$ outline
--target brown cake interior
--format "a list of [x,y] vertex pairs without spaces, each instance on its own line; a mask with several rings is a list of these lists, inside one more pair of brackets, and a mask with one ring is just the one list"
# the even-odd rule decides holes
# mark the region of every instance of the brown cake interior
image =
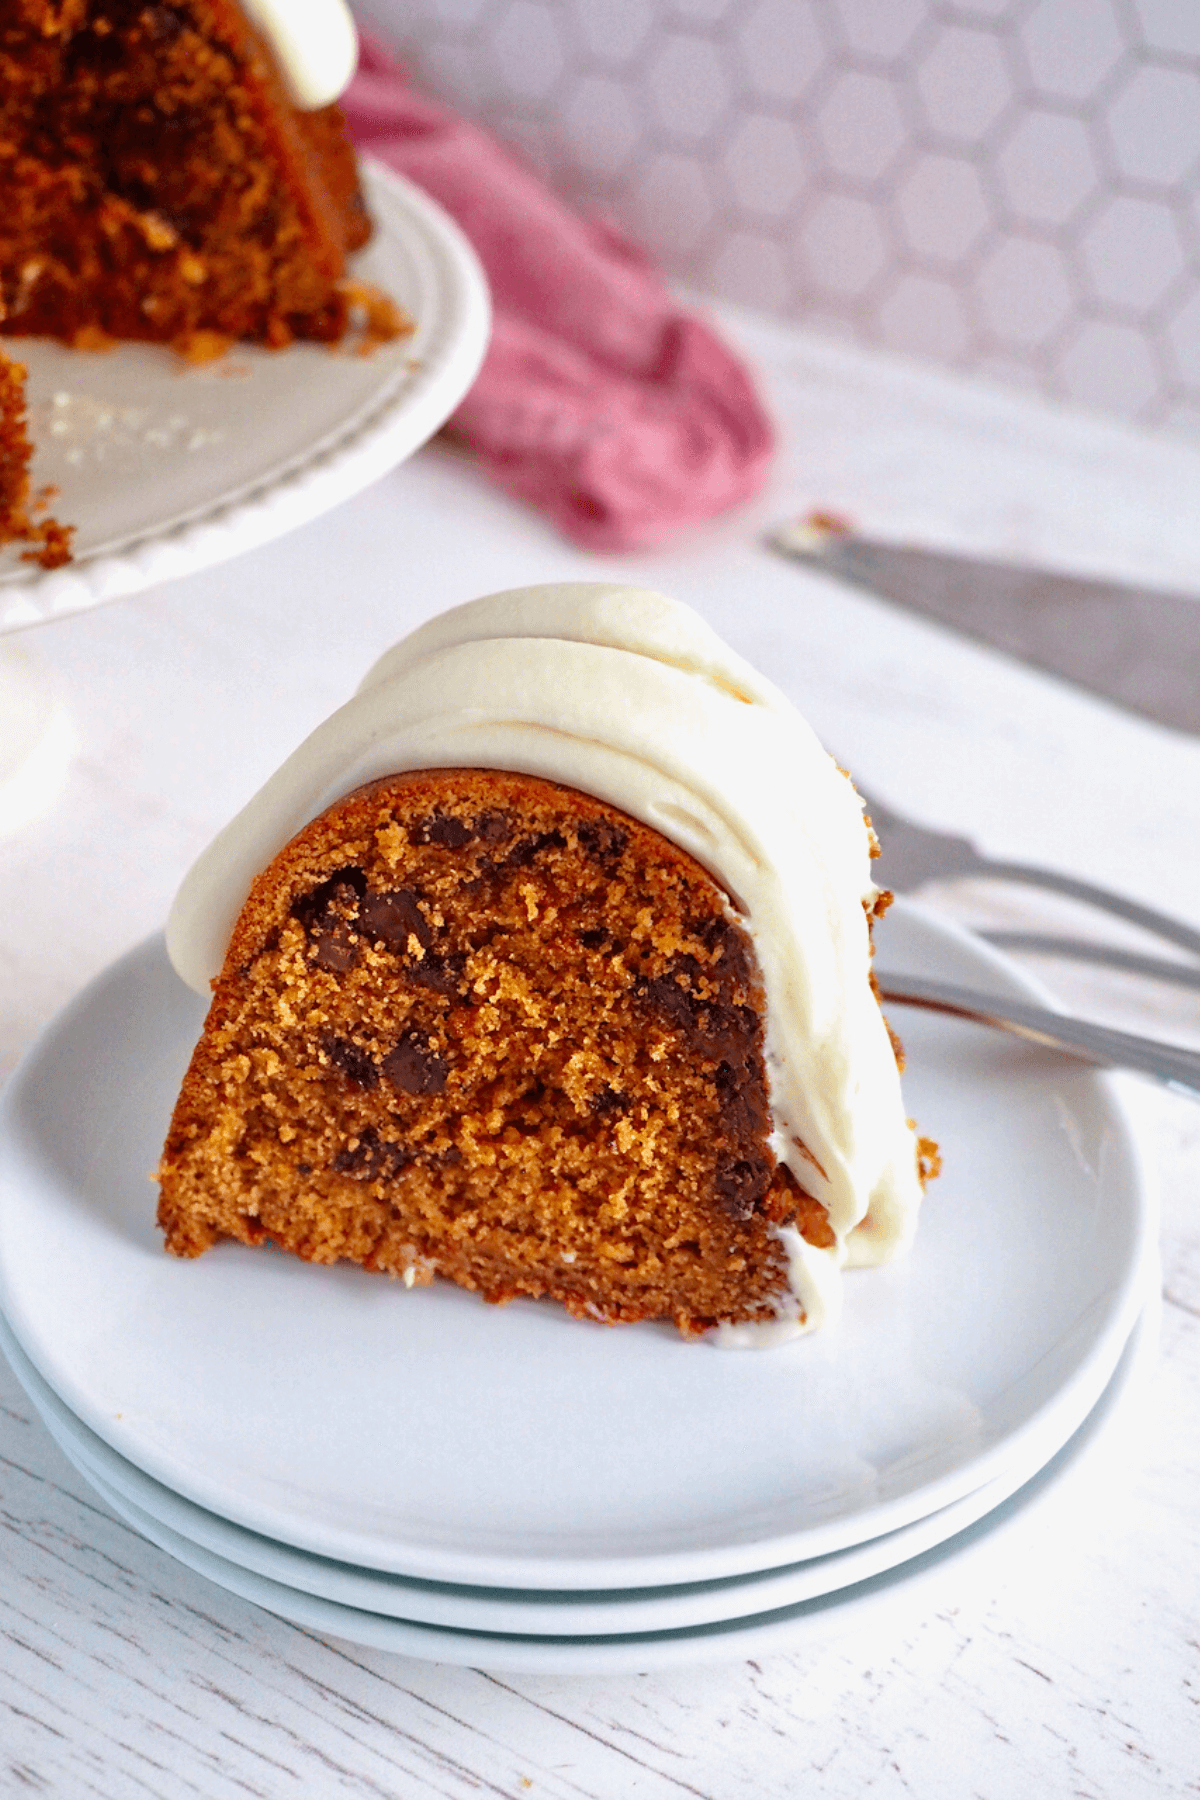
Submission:
[[335,107],[309,114],[293,108],[272,56],[234,0],[0,0],[0,276],[8,317],[0,329],[96,346],[108,337],[169,341],[196,355],[213,342],[246,337],[281,346],[296,337],[336,340],[347,328],[347,300],[339,285],[347,252],[365,243],[370,231],[344,121]]
[[46,516],[34,521],[30,516],[30,475],[31,445],[26,431],[25,367],[0,353],[0,544],[14,540],[26,540],[36,547],[23,553],[26,559],[37,561],[47,568],[55,568],[70,560],[71,529]]
[[257,880],[236,927],[205,1030],[184,1082],[161,1165],[160,1223],[175,1254],[198,1255],[223,1234],[255,1245],[266,1237],[314,1262],[346,1258],[423,1283],[439,1273],[496,1301],[548,1294],[576,1313],[606,1320],[671,1319],[686,1333],[720,1320],[768,1317],[787,1277],[775,1224],[793,1220],[814,1243],[833,1242],[824,1211],[771,1155],[763,1054],[763,995],[752,947],[716,883],[693,859],[646,826],[575,790],[528,777],[487,771],[438,770],[398,775],[349,795],[301,832]]
[[0,354],[0,542],[24,533],[29,486],[28,468],[31,448],[25,429],[24,368]]

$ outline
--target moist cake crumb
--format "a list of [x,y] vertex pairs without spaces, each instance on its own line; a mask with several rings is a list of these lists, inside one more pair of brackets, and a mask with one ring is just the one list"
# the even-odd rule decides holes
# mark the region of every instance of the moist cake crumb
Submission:
[[753,948],[718,884],[685,852],[617,809],[555,782],[493,771],[431,770],[392,777],[349,795],[304,829],[256,882],[233,937],[204,1035],[186,1077],[162,1161],[159,1221],[175,1254],[196,1256],[222,1235],[257,1244],[265,1238],[317,1263],[346,1258],[424,1284],[436,1272],[495,1301],[547,1294],[581,1317],[608,1320],[670,1319],[687,1335],[726,1320],[771,1320],[788,1277],[777,1226],[794,1223],[812,1244],[834,1243],[824,1210],[772,1155],[764,1057],[764,1000]]

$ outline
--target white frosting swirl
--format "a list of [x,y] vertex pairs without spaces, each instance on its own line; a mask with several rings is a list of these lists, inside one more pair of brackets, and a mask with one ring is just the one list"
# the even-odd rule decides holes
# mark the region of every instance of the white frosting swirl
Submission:
[[349,84],[357,64],[358,50],[357,31],[346,0],[242,0],[244,11],[273,50],[294,105],[301,110],[316,110],[335,102]]
[[722,1327],[729,1344],[772,1341],[812,1329],[837,1310],[840,1265],[881,1261],[908,1245],[921,1194],[913,1132],[906,1119],[892,1047],[869,983],[869,938],[864,906],[874,895],[862,802],[784,695],[735,654],[688,607],[643,590],[585,583],[536,587],[487,597],[438,616],[385,654],[367,674],[356,696],[313,733],[198,860],[180,889],[167,926],[167,946],[178,973],[201,993],[216,976],[250,883],[299,829],[338,798],[376,777],[423,767],[488,767],[535,775],[577,787],[635,816],[695,856],[720,881],[755,945],[767,1000],[766,1057],[775,1154],[825,1207],[838,1244],[819,1252],[785,1227],[791,1287],[773,1327]]

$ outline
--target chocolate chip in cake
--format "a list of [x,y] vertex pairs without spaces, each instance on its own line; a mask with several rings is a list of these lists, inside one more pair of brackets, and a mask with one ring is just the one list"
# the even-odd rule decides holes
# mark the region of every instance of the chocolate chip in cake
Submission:
[[634,985],[635,994],[674,1027],[690,1035],[696,1033],[700,1023],[701,1004],[678,983],[670,973],[655,977],[638,976]]
[[758,1085],[758,1049],[761,1030],[758,1016],[751,1007],[705,1001],[693,990],[692,983],[704,973],[692,957],[680,957],[667,973],[654,977],[639,975],[634,982],[634,994],[685,1037],[691,1050],[706,1062],[729,1067],[729,1077],[718,1077],[719,1090],[733,1103],[733,1096],[744,1086]]
[[723,1158],[718,1164],[715,1181],[717,1199],[723,1210],[737,1222],[746,1222],[753,1216],[771,1185],[772,1171],[765,1159],[757,1158]]
[[413,963],[407,972],[414,983],[452,998],[469,1003],[470,997],[465,991],[465,976],[466,954],[461,952],[454,952],[443,955],[430,950],[420,962]]
[[770,1119],[764,1085],[755,1072],[743,1064],[739,1067],[722,1060],[716,1071],[715,1080],[722,1123],[730,1135],[740,1139],[765,1135],[770,1132]]
[[314,960],[319,966],[336,973],[343,973],[353,965],[357,954],[357,940],[351,922],[356,919],[361,900],[366,891],[366,878],[361,869],[349,866],[336,871],[325,881],[293,903],[291,911],[305,929],[314,953]]
[[335,920],[327,926],[318,925],[310,929],[310,940],[313,946],[313,960],[321,967],[333,973],[344,973],[353,966],[357,955],[357,941],[348,924],[342,920]]
[[355,1086],[369,1091],[378,1085],[379,1073],[371,1054],[362,1047],[327,1030],[323,1030],[318,1037],[319,1046],[332,1064]]
[[434,1042],[426,1032],[411,1030],[403,1035],[395,1047],[382,1061],[382,1073],[398,1091],[412,1095],[435,1095],[444,1091],[449,1066],[438,1051]]
[[407,951],[410,936],[415,937],[422,948],[428,948],[433,939],[433,930],[420,910],[417,893],[412,889],[402,888],[383,893],[367,893],[362,902],[358,916],[362,929],[372,938],[385,944],[389,949],[399,952]]
[[717,1004],[703,1008],[700,1023],[701,1034],[700,1043],[703,1054],[710,1059],[728,1061],[736,1066],[747,1063],[754,1054],[760,1031],[760,1022],[752,1008]]
[[501,868],[520,868],[529,866],[542,851],[550,848],[565,849],[567,840],[558,829],[540,833],[517,843],[504,859]]
[[580,823],[576,829],[577,838],[588,855],[602,865],[609,866],[620,858],[628,841],[628,833],[609,821],[601,819]]
[[405,1144],[382,1138],[374,1127],[367,1127],[359,1137],[335,1154],[331,1165],[334,1172],[348,1174],[365,1181],[392,1180],[413,1161],[413,1153]]
[[449,814],[435,813],[416,825],[412,832],[412,841],[421,844],[433,844],[452,849],[460,849],[476,835],[473,827],[465,821]]
[[145,7],[141,15],[141,21],[151,41],[161,44],[173,42],[183,29],[184,21],[174,9],[165,5],[158,4]]
[[589,1108],[596,1115],[603,1116],[623,1110],[628,1103],[628,1095],[607,1085],[588,1097]]
[[671,977],[689,993],[698,994],[702,984],[706,982],[708,972],[697,959],[689,954],[682,954],[673,960],[668,971]]
[[495,846],[506,841],[512,832],[512,822],[508,815],[497,811],[484,813],[475,823],[475,834],[485,843]]
[[602,929],[586,929],[579,934],[579,941],[587,950],[600,950],[609,940],[609,933]]
[[361,868],[348,865],[335,870],[326,880],[294,901],[291,908],[292,914],[307,928],[329,913],[354,914],[367,889],[366,877]]
[[695,933],[709,950],[715,952],[717,959],[710,973],[713,979],[723,986],[730,985],[744,990],[751,982],[751,966],[749,948],[744,933],[731,921],[723,917],[715,917],[694,928]]

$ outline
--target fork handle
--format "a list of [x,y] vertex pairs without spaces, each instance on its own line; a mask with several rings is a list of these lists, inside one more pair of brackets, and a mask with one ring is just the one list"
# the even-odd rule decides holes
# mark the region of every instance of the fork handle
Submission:
[[1127,1068],[1150,1076],[1200,1101],[1200,1052],[1129,1034],[1024,1002],[905,974],[879,970],[876,974],[883,1000],[889,1004],[918,1006],[1001,1029],[1038,1044],[1065,1051],[1102,1066]]
[[988,929],[977,933],[987,941],[1001,948],[1029,951],[1041,955],[1103,966],[1168,984],[1200,989],[1200,966],[1177,959],[1161,959],[1078,938],[1032,932]]
[[981,859],[980,874],[1053,890],[1096,907],[1139,927],[1200,957],[1200,932],[1178,920],[1105,889],[1053,870],[1016,862],[993,861]]

